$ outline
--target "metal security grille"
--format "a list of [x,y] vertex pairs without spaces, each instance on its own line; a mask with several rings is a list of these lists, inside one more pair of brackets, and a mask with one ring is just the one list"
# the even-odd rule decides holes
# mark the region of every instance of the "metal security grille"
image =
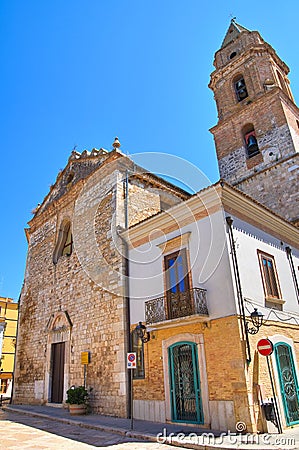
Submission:
[[275,354],[279,372],[280,384],[287,424],[290,425],[297,423],[299,423],[299,394],[298,385],[291,348],[285,344],[278,344],[275,348]]
[[171,385],[172,415],[172,420],[176,421],[196,423],[202,423],[202,413],[201,408],[198,369],[196,350],[196,345],[189,343],[183,343],[170,347],[170,363]]

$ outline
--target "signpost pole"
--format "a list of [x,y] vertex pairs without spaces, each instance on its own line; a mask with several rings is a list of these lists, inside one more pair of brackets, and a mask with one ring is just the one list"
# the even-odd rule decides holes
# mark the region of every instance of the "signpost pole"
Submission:
[[134,423],[133,406],[133,374],[131,370],[130,373],[129,371],[130,375],[131,392],[131,418],[130,429],[133,430],[134,428]]
[[273,346],[272,342],[268,339],[262,339],[258,341],[257,345],[257,349],[260,354],[266,357],[268,370],[273,396],[274,410],[277,421],[277,428],[279,433],[281,434],[282,432],[282,428],[279,411],[276,396],[274,383],[272,375],[272,373],[269,361],[269,357],[273,352]]
[[84,364],[84,387],[86,390],[86,376],[87,366],[88,365]]
[[127,369],[129,370],[128,375],[130,378],[131,398],[130,397],[131,405],[131,415],[130,419],[131,419],[130,425],[130,429],[133,430],[134,423],[133,410],[133,374],[132,369],[136,369],[136,353],[134,352],[131,352],[127,353]]

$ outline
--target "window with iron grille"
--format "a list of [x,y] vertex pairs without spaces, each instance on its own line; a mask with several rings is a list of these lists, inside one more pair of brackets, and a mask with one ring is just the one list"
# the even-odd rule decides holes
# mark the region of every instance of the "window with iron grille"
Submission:
[[258,255],[260,264],[262,278],[263,284],[266,300],[270,298],[279,300],[281,299],[281,295],[279,283],[274,257],[268,254],[258,251]]

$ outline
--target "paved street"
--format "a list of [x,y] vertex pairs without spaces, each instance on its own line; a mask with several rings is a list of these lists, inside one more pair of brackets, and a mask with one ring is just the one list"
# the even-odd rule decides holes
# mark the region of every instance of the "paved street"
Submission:
[[119,434],[115,434],[97,430],[80,427],[79,425],[72,425],[32,416],[0,410],[0,450],[50,449],[61,450],[67,449],[78,450],[86,450],[94,448],[101,448],[117,450],[141,450],[174,449],[174,447],[161,444],[135,440]]

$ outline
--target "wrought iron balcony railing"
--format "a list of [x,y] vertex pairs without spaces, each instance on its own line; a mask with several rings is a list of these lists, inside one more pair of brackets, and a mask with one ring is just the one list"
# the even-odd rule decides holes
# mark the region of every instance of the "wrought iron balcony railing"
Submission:
[[177,318],[184,317],[196,314],[207,316],[208,312],[206,295],[207,291],[205,289],[197,288],[193,288],[184,292],[175,292],[177,293],[168,292],[165,296],[153,299],[145,302],[145,318],[147,324],[155,323]]

